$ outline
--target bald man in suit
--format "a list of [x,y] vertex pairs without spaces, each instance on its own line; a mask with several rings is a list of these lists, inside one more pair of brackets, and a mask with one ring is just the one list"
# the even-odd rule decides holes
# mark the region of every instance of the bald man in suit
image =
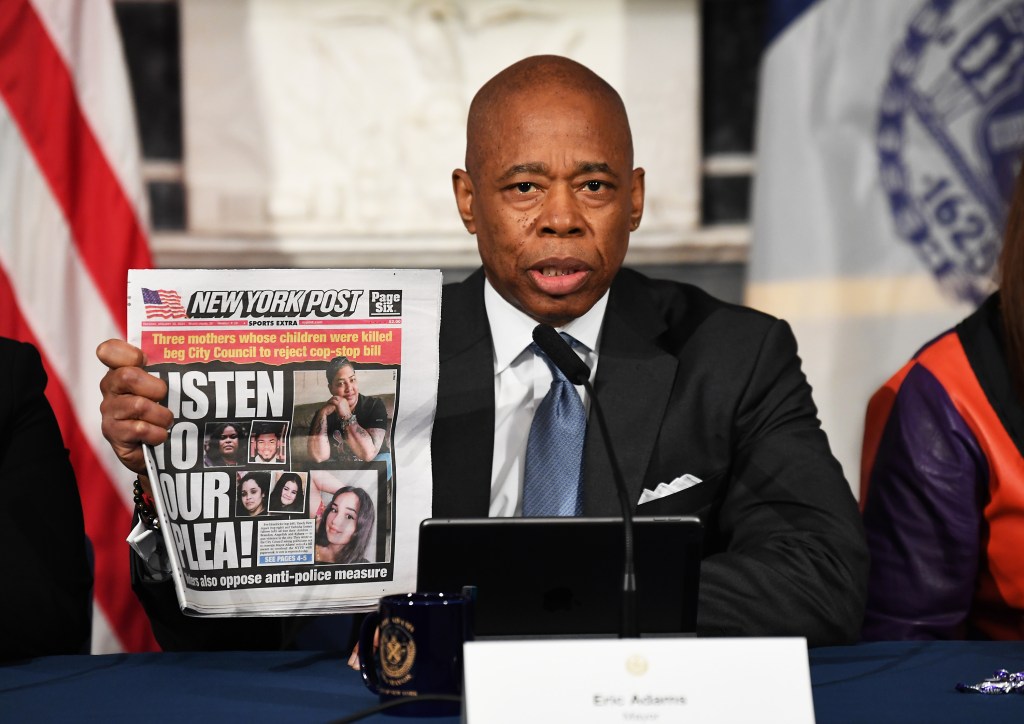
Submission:
[[[789,326],[767,315],[717,300],[693,286],[654,280],[621,267],[631,232],[640,226],[644,200],[644,170],[633,166],[632,136],[622,99],[603,79],[575,61],[555,56],[533,56],[510,66],[485,84],[470,106],[465,167],[452,176],[458,211],[467,231],[476,236],[483,268],[443,292],[438,403],[432,439],[435,517],[521,515],[526,435],[542,389],[551,383],[551,372],[529,347],[533,326],[547,323],[578,340],[577,352],[596,370],[593,378],[634,502],[645,489],[689,475],[689,488],[634,508],[637,514],[699,514],[706,528],[698,619],[700,635],[790,635],[807,637],[812,646],[855,641],[864,608],[867,556],[856,504],[820,426]],[[129,469],[142,473],[139,442],[162,443],[172,418],[158,404],[164,383],[140,373],[141,352],[114,340],[100,347],[99,356],[112,369],[104,379],[104,432]],[[594,425],[587,425],[580,496],[583,515],[617,515],[618,503],[607,452]]]

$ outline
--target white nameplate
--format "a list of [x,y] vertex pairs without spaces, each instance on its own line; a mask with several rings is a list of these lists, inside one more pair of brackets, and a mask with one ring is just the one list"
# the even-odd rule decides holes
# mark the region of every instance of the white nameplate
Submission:
[[712,723],[757,722],[814,723],[814,716],[806,642],[804,638],[656,638],[652,639],[602,639],[466,642],[464,652],[466,711],[469,724],[512,722],[689,722]]

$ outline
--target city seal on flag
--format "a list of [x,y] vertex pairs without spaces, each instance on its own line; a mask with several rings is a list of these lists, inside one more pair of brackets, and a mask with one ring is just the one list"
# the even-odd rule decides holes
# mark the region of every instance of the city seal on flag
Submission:
[[981,3],[970,0],[925,0],[912,16],[901,42],[894,50],[880,99],[876,137],[880,179],[897,231],[911,246],[942,288],[956,300],[978,304],[993,290],[993,272],[998,255],[1006,207],[1024,144],[1024,3],[1019,0],[997,0]]

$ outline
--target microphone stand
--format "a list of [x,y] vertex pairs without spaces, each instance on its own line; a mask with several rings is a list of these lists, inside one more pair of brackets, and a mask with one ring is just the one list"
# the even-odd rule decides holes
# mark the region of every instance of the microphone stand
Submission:
[[619,638],[634,638],[640,635],[637,616],[633,517],[628,493],[600,403],[589,379],[591,370],[576,354],[560,335],[550,325],[540,324],[534,329],[533,336],[535,342],[572,384],[582,385],[587,390],[609,458],[618,495],[623,521],[624,543],[624,565],[622,591],[622,613]]
[[589,379],[584,382],[584,386],[590,396],[600,430],[610,461],[615,481],[622,513],[624,540],[624,563],[622,597],[622,617],[620,638],[635,638],[639,636],[638,615],[636,605],[636,587],[633,518],[627,490],[611,440],[602,410]]

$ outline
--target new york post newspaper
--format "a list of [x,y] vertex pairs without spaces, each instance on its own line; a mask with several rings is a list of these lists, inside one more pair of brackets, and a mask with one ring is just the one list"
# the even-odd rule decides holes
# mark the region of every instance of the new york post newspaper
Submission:
[[419,522],[431,512],[430,437],[436,403],[441,274],[434,270],[131,270],[129,273],[128,340],[146,352],[148,372],[168,382],[167,405],[175,416],[168,442],[145,451],[163,539],[168,551],[180,607],[187,613],[204,616],[307,614],[370,610],[382,595],[415,590]]

